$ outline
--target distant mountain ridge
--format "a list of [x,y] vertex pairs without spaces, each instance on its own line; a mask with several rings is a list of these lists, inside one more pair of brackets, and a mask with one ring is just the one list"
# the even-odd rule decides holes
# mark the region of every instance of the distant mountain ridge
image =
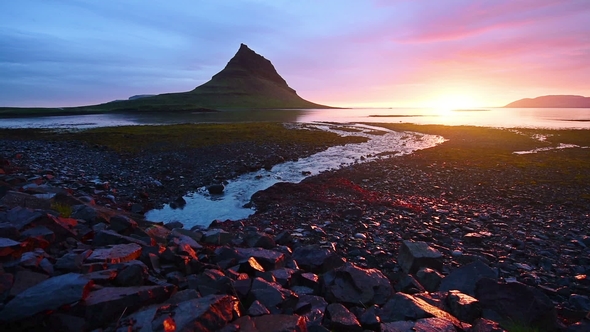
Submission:
[[590,97],[587,97],[575,95],[548,95],[534,98],[526,98],[516,101],[504,106],[506,108],[590,108]]

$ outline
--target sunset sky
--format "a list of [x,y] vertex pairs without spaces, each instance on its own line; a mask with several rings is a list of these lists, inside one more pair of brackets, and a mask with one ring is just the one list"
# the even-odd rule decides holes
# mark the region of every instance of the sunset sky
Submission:
[[98,103],[127,98],[132,95],[187,91],[207,81],[225,66],[242,42],[271,61],[279,73],[300,96],[314,102],[336,106],[381,107],[453,107],[502,106],[517,99],[552,94],[572,94],[590,96],[590,0],[553,1],[537,0],[452,1],[352,0],[253,0],[249,1],[145,0],[98,1],[94,0],[20,0],[1,2],[0,11],[0,106],[72,106]]

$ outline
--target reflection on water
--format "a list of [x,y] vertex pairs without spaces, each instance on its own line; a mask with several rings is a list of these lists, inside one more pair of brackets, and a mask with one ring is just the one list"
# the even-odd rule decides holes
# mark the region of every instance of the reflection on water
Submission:
[[368,142],[338,146],[334,146],[306,158],[275,165],[271,170],[261,169],[255,172],[245,174],[228,182],[223,195],[210,195],[204,187],[184,197],[187,204],[181,209],[175,209],[168,205],[161,209],[149,211],[145,216],[148,220],[157,221],[179,221],[189,228],[196,225],[207,226],[214,220],[236,220],[246,218],[256,211],[246,206],[253,194],[257,192],[268,188],[277,182],[288,182],[297,183],[309,176],[315,175],[328,170],[336,169],[357,163],[366,162],[380,158],[399,156],[442,143],[444,139],[439,136],[405,132],[396,132],[379,127],[356,125],[353,132],[339,125],[316,124],[317,129],[333,132],[343,136],[360,136],[368,138]]
[[0,119],[0,127],[7,128],[85,128],[113,126],[151,124],[249,122],[267,121],[274,122],[333,122],[342,123],[375,122],[458,125],[468,125],[511,128],[519,127],[538,128],[579,128],[590,129],[590,109],[560,109],[526,108],[520,109],[496,108],[465,110],[449,110],[414,108],[392,108],[388,109],[322,109],[300,110],[250,110],[203,113],[185,113],[173,112],[169,113],[129,114],[104,114],[18,118]]

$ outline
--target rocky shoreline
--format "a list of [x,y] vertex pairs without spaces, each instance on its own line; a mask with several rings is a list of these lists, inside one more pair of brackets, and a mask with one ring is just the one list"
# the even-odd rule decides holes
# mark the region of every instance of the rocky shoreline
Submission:
[[[432,165],[414,155],[362,164],[308,178],[301,184],[278,184],[254,196],[253,201],[259,212],[244,221],[216,223],[205,229],[186,229],[179,223],[162,224],[145,221],[141,215],[149,208],[174,200],[188,190],[281,162],[312,154],[318,150],[273,144],[256,145],[236,143],[201,149],[190,155],[173,150],[130,158],[100,146],[85,146],[75,142],[3,139],[0,151],[0,320],[6,330],[91,331],[365,331],[588,331],[590,324],[587,315],[590,310],[590,236],[588,206],[551,204],[555,193],[569,192],[576,188],[547,187],[545,191],[510,185],[510,176],[518,177],[518,171],[488,169],[481,174],[460,165]],[[480,186],[472,177],[487,178],[492,185]]]

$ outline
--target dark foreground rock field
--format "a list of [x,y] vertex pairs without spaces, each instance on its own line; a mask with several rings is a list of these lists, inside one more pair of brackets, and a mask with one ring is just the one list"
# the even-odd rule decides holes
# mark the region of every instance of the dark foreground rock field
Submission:
[[[127,158],[105,147],[63,141],[0,139],[0,330],[5,331],[468,331],[590,331],[590,195],[585,174],[555,174],[548,177],[560,181],[541,181],[548,171],[505,164],[485,168],[462,161],[435,160],[432,152],[375,161],[313,176],[298,184],[280,183],[255,195],[252,200],[258,212],[244,221],[213,222],[207,229],[186,227],[178,222],[149,222],[142,216],[148,209],[173,201],[194,188],[220,182],[241,173],[315,153],[315,149],[270,144],[232,144],[219,148],[202,148],[191,153],[170,150]],[[585,159],[590,149],[575,151]],[[528,180],[532,171],[537,179],[534,183]]]

